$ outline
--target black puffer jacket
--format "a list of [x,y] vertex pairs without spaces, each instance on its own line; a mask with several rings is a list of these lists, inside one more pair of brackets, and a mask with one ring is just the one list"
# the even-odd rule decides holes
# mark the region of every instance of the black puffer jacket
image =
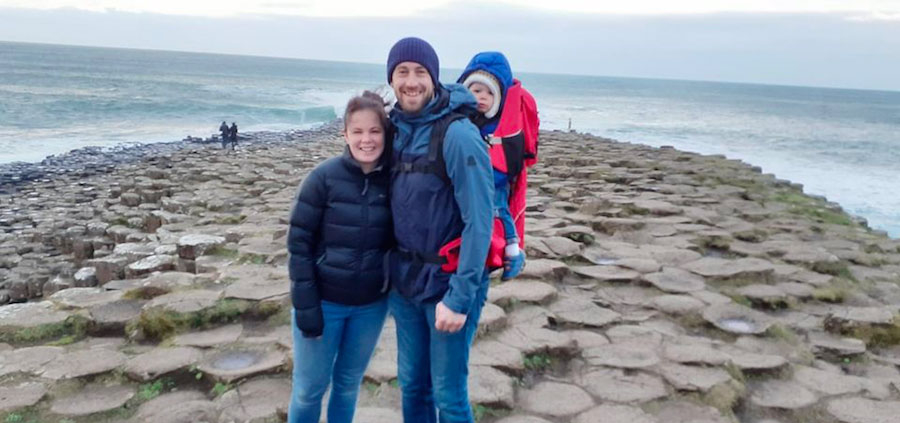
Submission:
[[388,291],[383,272],[383,255],[390,248],[392,238],[391,215],[388,192],[389,172],[381,166],[366,175],[346,148],[342,156],[329,159],[317,166],[302,182],[291,217],[287,245],[290,254],[289,269],[292,299],[298,326],[306,336],[313,337],[321,335],[323,325],[321,306],[321,300],[350,305],[367,304],[379,299]]

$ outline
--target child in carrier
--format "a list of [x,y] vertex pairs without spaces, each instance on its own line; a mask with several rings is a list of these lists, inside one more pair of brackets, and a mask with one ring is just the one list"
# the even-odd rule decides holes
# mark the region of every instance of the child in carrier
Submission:
[[527,185],[525,167],[536,163],[538,122],[535,100],[521,85],[520,81],[514,79],[507,58],[500,52],[481,52],[473,57],[458,80],[474,95],[477,102],[477,113],[470,117],[488,143],[493,169],[495,188],[494,207],[495,213],[502,223],[506,244],[504,255],[504,268],[501,279],[508,280],[518,275],[524,267],[525,257],[523,247],[525,195]]

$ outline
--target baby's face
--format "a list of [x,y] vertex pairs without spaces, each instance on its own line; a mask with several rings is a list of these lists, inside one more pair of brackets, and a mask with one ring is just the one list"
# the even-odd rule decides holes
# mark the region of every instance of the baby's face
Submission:
[[474,96],[477,102],[477,108],[478,112],[483,113],[487,112],[493,105],[494,101],[494,96],[488,87],[481,83],[476,82],[469,85],[468,89]]

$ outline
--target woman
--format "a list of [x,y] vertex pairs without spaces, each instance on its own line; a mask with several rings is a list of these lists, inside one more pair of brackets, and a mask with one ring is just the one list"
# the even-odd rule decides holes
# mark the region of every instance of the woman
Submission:
[[383,101],[378,95],[368,92],[349,101],[344,116],[344,136],[347,145],[342,156],[329,159],[317,166],[302,182],[291,218],[288,240],[290,277],[292,284],[294,356],[293,389],[288,417],[289,423],[319,423],[322,398],[328,386],[332,385],[327,415],[328,423],[348,423],[352,421],[360,383],[379,337],[387,312],[386,294],[389,290],[382,271],[383,257],[390,245],[392,235],[391,216],[388,200],[389,173],[383,165],[388,159],[385,149],[385,135],[388,123]]

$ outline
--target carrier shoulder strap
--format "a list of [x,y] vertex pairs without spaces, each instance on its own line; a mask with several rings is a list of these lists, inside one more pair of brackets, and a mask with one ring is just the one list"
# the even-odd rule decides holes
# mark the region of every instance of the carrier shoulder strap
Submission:
[[447,131],[449,127],[454,121],[462,119],[467,119],[467,115],[457,112],[452,112],[440,118],[434,122],[431,131],[428,152],[428,163],[429,173],[433,173],[443,180],[449,186],[451,182],[446,170],[446,164],[444,160],[443,150],[443,146]]

